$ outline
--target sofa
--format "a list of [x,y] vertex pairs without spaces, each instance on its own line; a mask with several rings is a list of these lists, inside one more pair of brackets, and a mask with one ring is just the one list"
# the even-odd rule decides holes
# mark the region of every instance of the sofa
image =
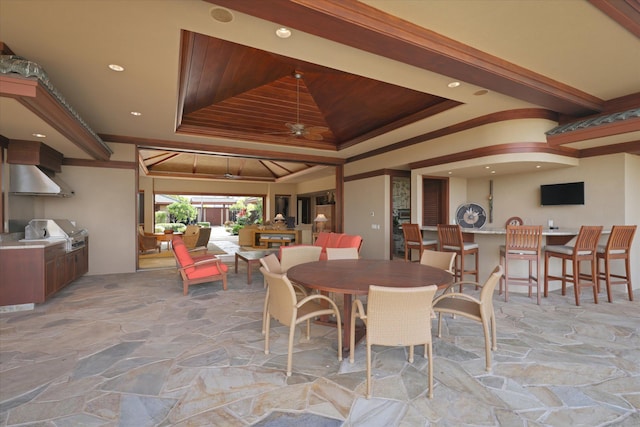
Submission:
[[320,255],[320,260],[326,260],[327,258],[326,248],[345,248],[354,247],[360,250],[363,241],[361,236],[357,235],[351,235],[344,233],[324,232],[320,232],[312,246],[318,246],[322,248]]

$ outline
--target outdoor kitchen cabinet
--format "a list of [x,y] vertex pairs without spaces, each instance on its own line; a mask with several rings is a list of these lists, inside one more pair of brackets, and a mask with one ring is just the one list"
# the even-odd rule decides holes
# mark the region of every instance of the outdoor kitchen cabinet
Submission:
[[63,242],[40,247],[18,248],[2,248],[0,255],[0,306],[14,305],[34,303],[43,303],[57,292],[84,274],[88,271],[88,242],[83,246],[71,252],[65,251],[65,246]]

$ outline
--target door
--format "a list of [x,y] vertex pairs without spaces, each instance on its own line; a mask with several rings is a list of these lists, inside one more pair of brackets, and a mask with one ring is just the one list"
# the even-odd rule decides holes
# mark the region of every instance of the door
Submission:
[[439,224],[447,224],[448,212],[448,178],[423,178],[423,211],[422,226],[436,226]]

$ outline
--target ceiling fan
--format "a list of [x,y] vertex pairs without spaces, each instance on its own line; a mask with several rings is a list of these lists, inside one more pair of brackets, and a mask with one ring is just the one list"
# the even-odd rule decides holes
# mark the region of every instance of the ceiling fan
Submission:
[[322,126],[312,126],[308,127],[300,122],[300,80],[302,77],[302,73],[296,72],[292,75],[296,80],[296,123],[286,123],[285,125],[289,128],[289,132],[285,132],[269,133],[272,134],[288,134],[295,137],[302,137],[309,140],[319,141],[323,139],[322,133],[327,132],[329,128]]
[[224,179],[238,179],[242,178],[238,175],[235,175],[230,173],[229,164],[229,158],[227,158],[227,167],[226,172],[223,176]]

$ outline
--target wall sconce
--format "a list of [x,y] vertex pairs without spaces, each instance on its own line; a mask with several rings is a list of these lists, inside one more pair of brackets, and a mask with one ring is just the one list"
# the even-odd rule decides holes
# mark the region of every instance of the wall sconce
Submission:
[[328,220],[324,214],[321,213],[317,215],[317,216],[314,220],[315,223],[316,221],[316,228],[317,232],[322,232],[324,228],[324,223],[328,221]]

